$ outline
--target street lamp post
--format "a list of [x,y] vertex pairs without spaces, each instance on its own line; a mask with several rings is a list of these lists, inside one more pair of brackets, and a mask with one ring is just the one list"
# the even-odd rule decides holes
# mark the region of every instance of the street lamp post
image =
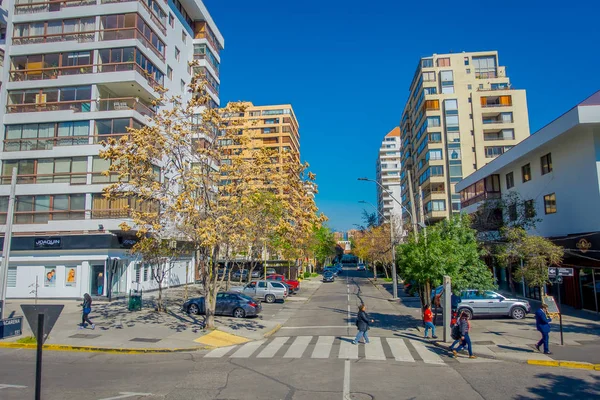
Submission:
[[[389,218],[390,224],[390,235],[392,258],[392,269],[393,291],[393,299],[397,299],[397,287],[396,264],[396,259],[395,244],[394,233],[393,216]],[[358,202],[361,203],[368,204],[375,208],[384,221],[387,218],[382,214],[375,205],[366,201],[362,200]]]

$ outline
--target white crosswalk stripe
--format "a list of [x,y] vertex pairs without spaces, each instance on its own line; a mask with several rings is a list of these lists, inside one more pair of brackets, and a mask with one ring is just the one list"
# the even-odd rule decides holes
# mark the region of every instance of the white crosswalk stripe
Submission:
[[257,358],[272,358],[277,352],[289,339],[289,337],[276,337],[273,341],[266,346],[257,356]]
[[296,338],[283,357],[286,358],[301,358],[309,344],[312,339],[312,336],[300,336]]
[[311,358],[329,358],[329,357],[335,337],[333,336],[320,336],[314,349]]
[[388,344],[396,361],[407,362],[415,362],[415,360],[411,354],[404,340],[400,338],[385,338]]
[[[307,336],[289,337],[285,336],[265,339],[238,345],[214,349],[205,354],[204,358],[223,358],[246,359],[250,358],[271,359],[277,357],[292,359],[308,358],[317,359],[330,359],[357,360],[363,358],[367,361],[381,361],[392,360],[396,362],[407,362],[411,363],[420,362],[435,365],[447,365],[446,362],[457,362],[446,357],[441,357],[437,349],[419,340],[398,337],[390,338],[372,337],[369,344],[352,344],[353,337],[317,336]],[[412,356],[416,351],[417,356]]]
[[415,340],[410,340],[411,345],[413,346],[419,355],[422,359],[424,363],[429,364],[446,365],[439,355],[427,348],[422,342]]

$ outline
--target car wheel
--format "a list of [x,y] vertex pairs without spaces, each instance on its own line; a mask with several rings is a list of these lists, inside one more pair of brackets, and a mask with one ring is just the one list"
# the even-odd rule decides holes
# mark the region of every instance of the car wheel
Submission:
[[265,300],[267,303],[274,303],[276,300],[275,296],[271,294],[267,294],[269,295],[266,295]]
[[198,305],[195,304],[191,304],[188,308],[188,312],[189,314],[193,314],[198,315],[200,311]]
[[467,319],[471,320],[473,317],[473,312],[469,309],[463,308],[458,310],[458,315],[460,316],[463,312],[467,317]]
[[234,309],[233,312],[233,317],[238,318],[244,318],[246,313],[245,312],[243,309],[238,307],[239,308]]
[[526,317],[526,310],[521,307],[515,307],[512,309],[510,314],[513,319],[520,320]]

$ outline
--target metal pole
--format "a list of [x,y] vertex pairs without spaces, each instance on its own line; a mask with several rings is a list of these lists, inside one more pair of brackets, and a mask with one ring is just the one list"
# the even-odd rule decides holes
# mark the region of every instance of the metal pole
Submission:
[[10,256],[10,251],[12,236],[12,230],[14,215],[14,208],[17,177],[17,168],[13,168],[12,173],[10,193],[6,221],[6,228],[4,238],[2,261],[2,272],[0,275],[1,279],[0,286],[0,302],[3,306],[0,309],[0,319],[4,319],[4,314],[7,286],[8,272]]
[[[595,304],[596,312],[599,313],[598,302],[597,292],[596,287],[596,283],[594,269],[592,268],[591,270],[593,283],[593,287]],[[581,282],[580,280],[580,284],[581,286]]]
[[36,367],[35,393],[35,400],[41,400],[41,389],[42,367],[42,351],[44,339],[44,314],[39,313],[38,316],[37,342]]
[[[559,311],[560,336],[561,342],[561,346],[564,345],[563,334],[563,333],[562,312],[560,308],[562,307],[561,301],[561,297],[560,282],[557,278],[558,295]],[[558,278],[561,276],[559,275],[556,277]]]
[[391,241],[392,263],[392,269],[393,291],[393,295],[392,300],[396,300],[398,297],[398,288],[397,277],[396,258],[394,240],[394,230],[393,217],[393,213],[390,213],[390,221]]
[[448,276],[444,276],[443,285],[443,300],[444,298],[443,307],[443,342],[450,342],[451,327],[450,326],[452,309],[451,302],[451,278]]
[[413,193],[412,182],[411,172],[409,168],[407,171],[408,176],[407,177],[409,189],[409,194],[411,202],[411,221],[413,226],[413,230],[415,235],[415,241],[418,242],[417,222],[415,217],[416,211],[415,201]]

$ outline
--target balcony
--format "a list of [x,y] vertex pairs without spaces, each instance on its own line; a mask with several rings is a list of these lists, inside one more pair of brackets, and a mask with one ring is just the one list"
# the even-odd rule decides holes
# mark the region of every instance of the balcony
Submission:
[[[21,104],[13,104],[7,105],[7,113],[45,112],[46,111],[67,111],[80,112],[103,111],[115,111],[134,110],[145,116],[152,118],[156,112],[148,105],[141,102],[139,98],[128,97],[120,98],[100,99],[96,101],[89,99],[83,100],[48,102]],[[96,109],[92,111],[92,104],[96,104]]]
[[99,41],[123,40],[132,39],[136,39],[140,41],[144,47],[148,48],[154,52],[158,56],[160,60],[165,61],[164,50],[163,46],[162,51],[158,48],[149,40],[145,37],[142,31],[137,28],[133,27],[128,28],[124,28],[104,29],[99,31]]
[[512,123],[514,122],[512,116],[513,115],[510,115],[510,119],[508,116],[504,117],[500,114],[493,115],[495,116],[484,115],[482,119],[482,123],[485,125],[494,124],[507,124]]
[[23,151],[44,150],[50,150],[56,147],[66,146],[85,145],[89,144],[89,136],[85,135],[85,136],[52,137],[44,138],[45,137],[31,138],[9,139],[4,140],[4,151],[7,152]]
[[460,192],[461,198],[461,209],[488,199],[501,199],[501,193],[499,175],[495,174],[487,177],[466,188]]
[[50,0],[46,1],[37,1],[20,4],[14,4],[15,15],[28,14],[47,12],[54,12],[69,8],[83,6],[96,5],[97,1],[95,0]]
[[507,107],[512,106],[512,96],[508,95],[504,95],[502,96],[495,96],[481,97],[480,100],[482,109],[483,108],[503,107]]
[[90,74],[95,73],[94,70],[98,73],[131,71],[136,71],[146,79],[151,87],[163,85],[164,81],[164,77],[159,81],[155,80],[148,71],[144,70],[140,65],[135,62],[125,62],[121,63],[107,63],[91,65],[84,65],[55,67],[34,68],[10,71],[10,82],[52,79],[56,79],[60,76],[66,76]]
[[160,7],[154,7],[158,9],[152,9],[148,6],[147,1],[141,0],[101,0],[101,4],[108,4],[130,2],[139,2],[147,10],[150,15],[151,19],[159,28],[164,35],[168,34],[167,33],[166,28],[167,21],[167,17]]
[[91,29],[90,31],[74,32],[67,32],[52,34],[25,36],[16,36],[12,38],[12,45],[18,45],[36,44],[45,43],[54,43],[68,41],[75,41],[82,43],[94,42],[96,31]]

